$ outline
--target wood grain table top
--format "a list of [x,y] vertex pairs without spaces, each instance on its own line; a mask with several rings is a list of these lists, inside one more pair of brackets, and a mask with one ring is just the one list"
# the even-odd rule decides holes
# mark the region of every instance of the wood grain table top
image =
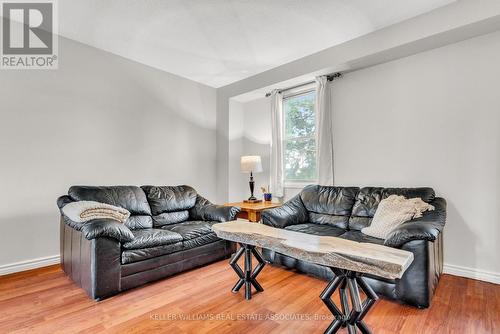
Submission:
[[211,227],[219,238],[269,249],[295,258],[326,266],[370,274],[377,276],[391,279],[400,278],[413,261],[413,253],[406,251],[376,244],[358,242],[335,237],[314,235],[303,233],[238,220],[231,222],[215,224]]
[[273,208],[278,207],[282,205],[281,203],[275,202],[261,201],[263,202],[255,203],[239,202],[225,203],[224,206],[232,206],[239,207],[243,210],[250,211],[260,211]]

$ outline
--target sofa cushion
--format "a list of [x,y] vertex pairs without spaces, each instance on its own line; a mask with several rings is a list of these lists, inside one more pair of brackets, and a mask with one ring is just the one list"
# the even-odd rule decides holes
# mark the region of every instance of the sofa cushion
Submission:
[[195,190],[191,187],[184,185],[182,186],[142,186],[142,188],[146,194],[147,200],[151,207],[152,214],[156,216],[166,212],[171,212],[188,210],[195,205],[197,194]]
[[125,223],[125,224],[129,229],[133,230],[137,229],[152,228],[153,226],[153,220],[151,216],[147,215],[134,215],[129,217],[129,218]]
[[413,198],[417,197],[422,198],[423,201],[428,203],[434,200],[435,196],[435,191],[431,188],[426,187],[418,188],[393,188],[371,187],[365,187],[360,189],[356,197],[356,200],[353,207],[351,216],[349,220],[349,230],[359,230],[370,225],[373,217],[381,200],[393,195],[400,195],[409,198]]
[[188,221],[180,223],[164,226],[163,225],[162,230],[171,231],[176,233],[182,236],[183,240],[187,240],[199,237],[208,234],[213,233],[211,226],[216,222],[206,221]]
[[183,249],[190,249],[213,242],[220,240],[212,230],[212,225],[218,222],[204,221],[188,221],[186,222],[165,226],[161,228],[167,230],[180,234],[183,238]]
[[135,239],[122,245],[125,250],[122,253],[122,263],[125,264],[139,261],[180,251],[194,248],[220,240],[212,230],[211,227],[216,222],[202,221],[188,221],[182,223],[166,225],[161,228],[154,228],[135,230],[131,232],[134,234]]
[[134,239],[122,245],[124,249],[140,249],[153,247],[173,244],[179,242],[183,242],[183,237],[179,234],[175,232],[167,230],[151,228],[146,229],[141,229],[133,230]]
[[183,250],[191,249],[205,245],[222,240],[214,233],[210,233],[208,234],[202,235],[198,237],[186,240],[183,241]]
[[384,239],[375,238],[368,235],[362,233],[361,231],[351,230],[352,231],[347,231],[338,237],[345,239],[352,240],[352,241],[370,243],[379,244],[383,245],[384,243]]
[[140,261],[160,256],[174,253],[182,250],[183,246],[183,242],[176,242],[176,243],[147,248],[135,249],[124,250],[122,253],[121,260],[122,264],[126,264]]
[[304,233],[323,236],[337,236],[341,235],[345,233],[345,229],[340,228],[324,224],[308,223],[303,224],[291,225],[284,228],[287,230]]
[[429,187],[421,187],[417,188],[385,188],[383,192],[385,199],[391,195],[396,195],[403,196],[408,199],[415,198],[421,198],[424,202],[429,203],[435,200],[435,193],[433,189]]
[[95,201],[121,207],[128,210],[133,215],[150,215],[151,211],[145,194],[143,190],[136,186],[73,186],[68,190],[68,195],[75,201]]
[[309,222],[319,224],[325,224],[341,228],[347,228],[349,219],[359,188],[355,187],[339,187],[312,185],[304,188],[300,194],[301,199],[305,207],[309,214]]
[[161,226],[179,223],[185,221],[189,219],[189,211],[187,210],[181,210],[183,211],[165,212],[164,213],[154,216],[153,217],[153,222],[155,227],[163,227]]

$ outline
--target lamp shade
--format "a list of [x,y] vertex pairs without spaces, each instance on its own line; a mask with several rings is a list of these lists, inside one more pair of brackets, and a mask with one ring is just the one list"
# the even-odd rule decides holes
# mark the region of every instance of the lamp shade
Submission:
[[245,172],[249,173],[251,172],[255,173],[262,172],[262,168],[261,157],[259,156],[242,156],[241,159],[241,172]]

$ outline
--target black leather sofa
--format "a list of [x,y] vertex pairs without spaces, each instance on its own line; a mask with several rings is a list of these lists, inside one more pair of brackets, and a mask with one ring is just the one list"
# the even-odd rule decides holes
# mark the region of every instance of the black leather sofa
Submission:
[[236,250],[233,243],[217,238],[211,229],[212,225],[218,222],[234,220],[239,208],[213,205],[189,186],[142,186],[112,186],[108,187],[72,186],[67,194],[56,201],[60,210],[69,202],[87,200],[100,202],[122,207],[130,211],[132,216],[123,224],[109,219],[96,219],[83,224],[74,222],[61,213],[61,229],[60,233],[61,263],[65,272],[94,299],[99,300],[137,286],[199,266],[229,257]]
[[[436,197],[432,188],[392,188],[370,187],[361,188],[355,187],[331,187],[312,185],[304,188],[301,193],[287,202],[281,207],[263,211],[261,217],[264,224],[293,231],[325,236],[333,236],[361,242],[380,244],[409,251],[414,254],[414,260],[401,279],[391,280],[366,275],[366,280],[379,295],[424,309],[429,306],[443,269],[443,243],[442,232],[446,219],[446,200]],[[418,197],[434,206],[436,210],[423,213],[423,217],[406,222],[391,232],[386,240],[376,238],[365,235],[359,230],[369,225],[381,200],[393,194],[403,195],[408,198]],[[333,275],[332,271],[325,267],[296,259],[269,250],[263,249],[263,257],[271,263],[284,266],[322,278],[331,279]]]

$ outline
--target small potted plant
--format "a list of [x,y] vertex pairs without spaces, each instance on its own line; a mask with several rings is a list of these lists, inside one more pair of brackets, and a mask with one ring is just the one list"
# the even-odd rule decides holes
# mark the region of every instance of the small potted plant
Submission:
[[269,185],[266,190],[266,187],[261,187],[261,190],[263,194],[264,200],[269,202],[272,201],[272,195],[269,191]]

